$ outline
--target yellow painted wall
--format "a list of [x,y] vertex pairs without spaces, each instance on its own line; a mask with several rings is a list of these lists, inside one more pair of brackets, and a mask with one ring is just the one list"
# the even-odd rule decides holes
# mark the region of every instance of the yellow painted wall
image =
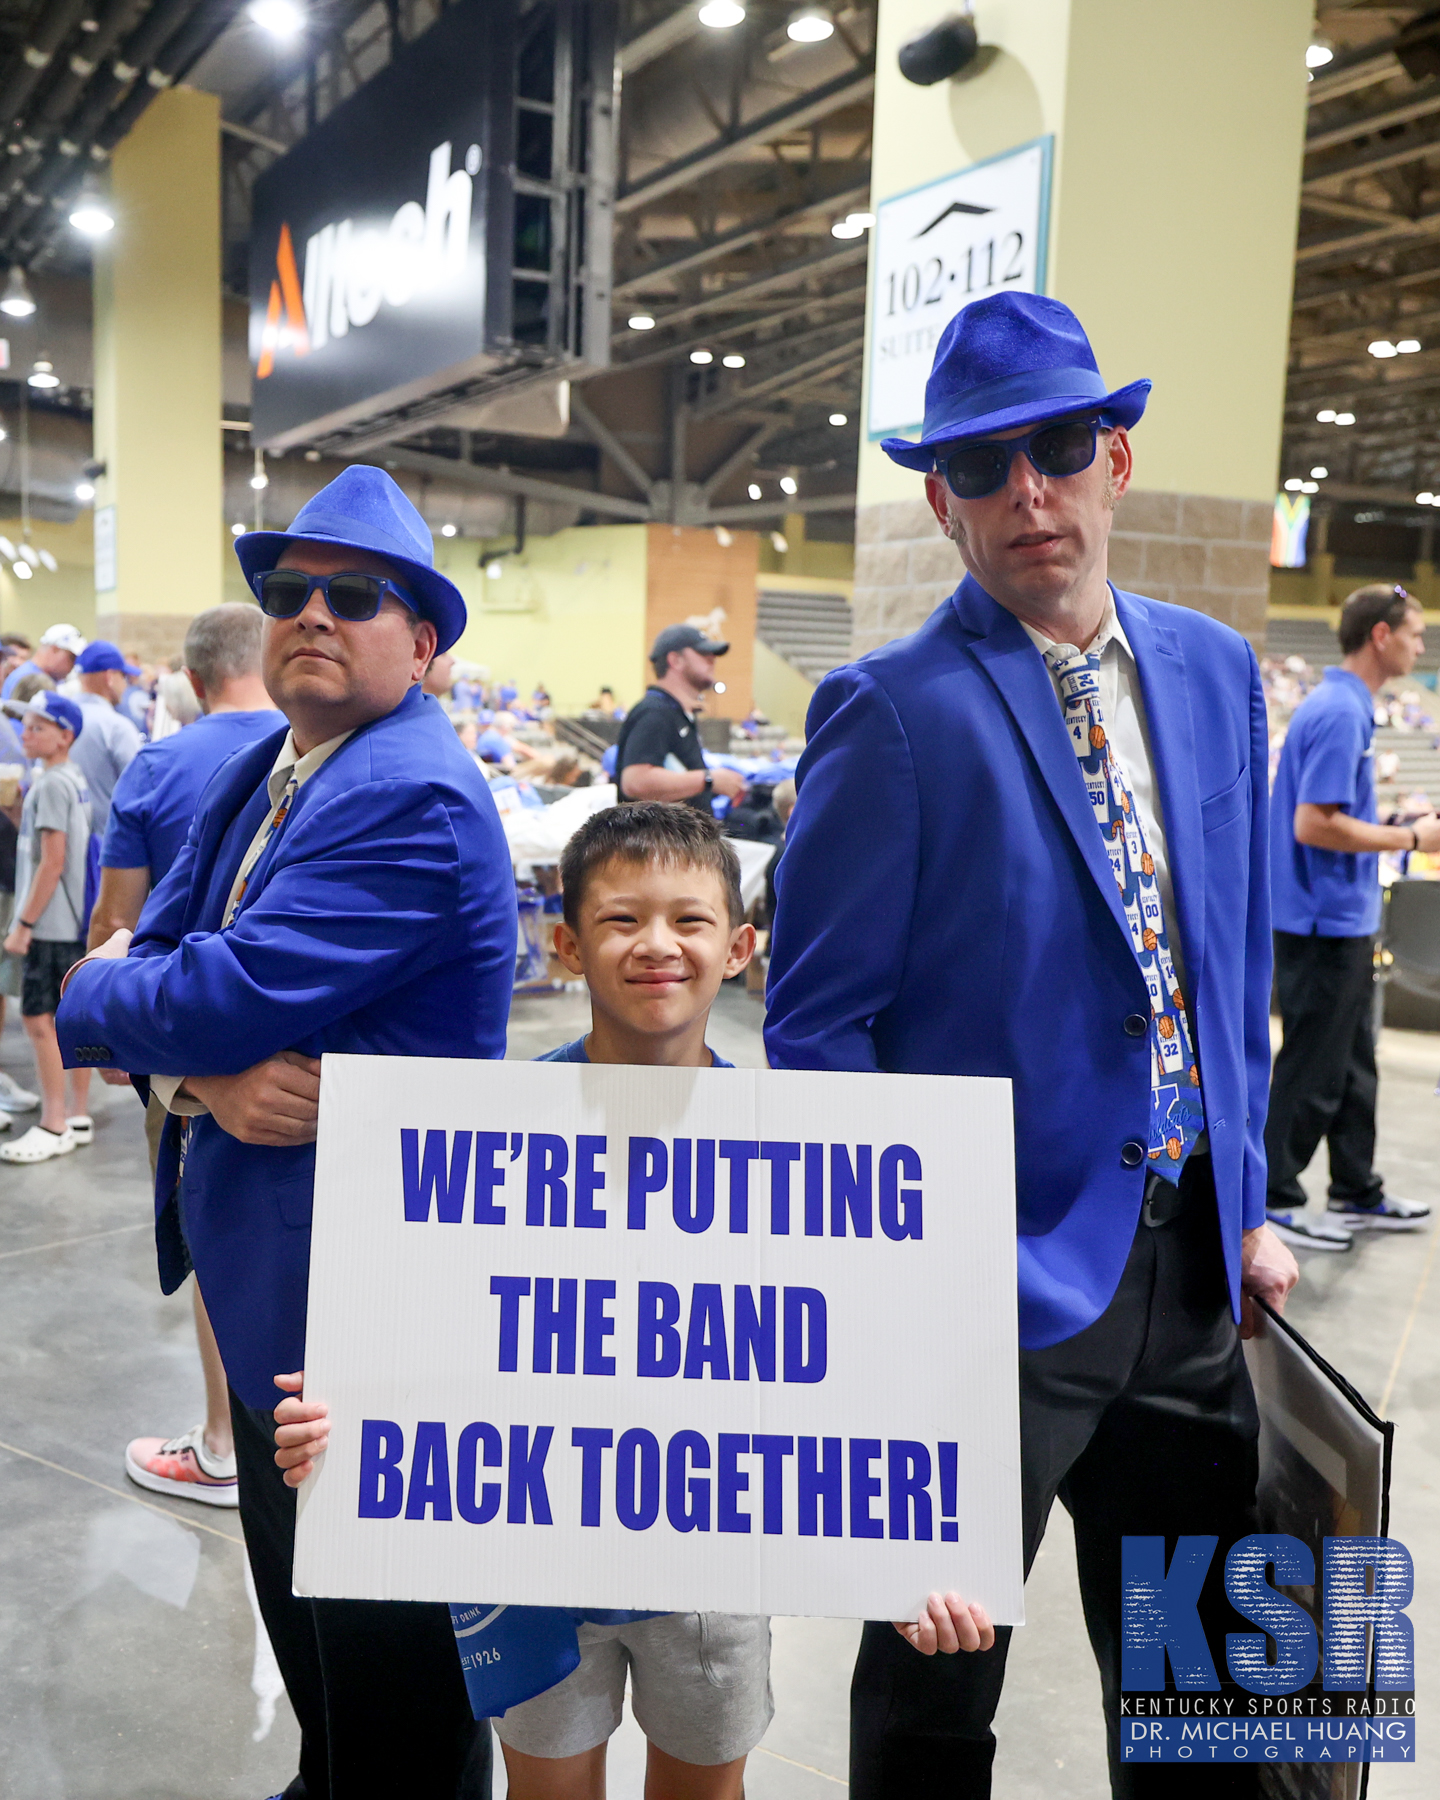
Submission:
[[[71,525],[42,521],[32,522],[30,540],[37,550],[48,549],[58,563],[57,571],[38,570],[29,581],[16,580],[8,562],[0,557],[0,630],[20,632],[34,643],[48,626],[62,622],[73,624],[87,638],[95,634],[95,599],[93,587],[91,519],[85,511]],[[19,519],[0,519],[0,533],[17,546],[22,540],[22,527]]]
[[816,688],[803,675],[757,637],[754,648],[753,689],[755,706],[773,723],[784,726],[791,735],[803,737],[806,714]]
[[111,189],[117,225],[95,248],[95,456],[107,469],[97,482],[96,506],[116,505],[118,588],[98,598],[102,615],[192,615],[221,601],[223,540],[216,527],[222,517],[220,231],[219,99],[200,90],[178,87],[157,95],[111,159]]
[[[901,78],[895,60],[900,43],[935,20],[935,0],[881,0],[872,187],[875,203],[1047,133],[1056,136],[1047,291],[1076,309],[1090,336],[1103,374],[1114,386],[1147,374],[1156,384],[1150,409],[1134,435],[1139,489],[1254,499],[1272,497],[1278,456],[1305,103],[1304,51],[1314,23],[1311,0],[1213,0],[1198,12],[1190,0],[990,0],[976,15],[983,43],[1001,51],[990,67],[972,79],[919,88]],[[918,481],[861,438],[859,504],[919,498]]]
[[436,539],[436,563],[464,593],[470,624],[454,650],[461,659],[487,667],[495,679],[513,678],[525,697],[543,680],[559,712],[576,713],[593,702],[602,684],[613,688],[622,706],[639,698],[645,650],[647,525],[577,527],[546,537],[531,538],[521,556],[500,557],[501,578],[491,581],[480,565],[486,548],[472,538]]

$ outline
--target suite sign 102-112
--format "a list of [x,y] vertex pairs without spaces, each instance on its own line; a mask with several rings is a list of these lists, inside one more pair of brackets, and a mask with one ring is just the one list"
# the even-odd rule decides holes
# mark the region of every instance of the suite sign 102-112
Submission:
[[873,248],[868,433],[873,437],[918,429],[923,418],[925,387],[941,332],[954,316],[969,302],[1007,289],[1044,292],[1053,139],[1047,137],[878,204]]

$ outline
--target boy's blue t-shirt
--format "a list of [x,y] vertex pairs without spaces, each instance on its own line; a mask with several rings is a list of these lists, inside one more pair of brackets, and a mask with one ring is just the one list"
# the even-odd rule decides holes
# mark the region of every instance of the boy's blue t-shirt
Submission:
[[[509,1606],[501,1608],[451,1603],[450,1611],[472,1711],[476,1718],[493,1717],[560,1683],[581,1661],[575,1627],[580,1623],[613,1626],[665,1616],[654,1612],[571,1608]],[[590,1064],[583,1035],[533,1060]],[[713,1067],[730,1069],[735,1066],[710,1050]]]

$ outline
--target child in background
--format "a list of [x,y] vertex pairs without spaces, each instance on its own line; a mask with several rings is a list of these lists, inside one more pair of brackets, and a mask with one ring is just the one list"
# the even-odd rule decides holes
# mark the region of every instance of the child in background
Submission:
[[[620,806],[593,815],[567,843],[561,862],[565,917],[553,932],[556,955],[589,988],[591,1031],[538,1059],[557,1062],[711,1068],[732,1067],[705,1043],[708,1018],[722,981],[743,971],[754,953],[755,929],[744,921],[737,857],[712,818],[689,806],[651,803]],[[773,1713],[769,1676],[769,1619],[729,1614],[593,1615],[574,1610],[581,1663],[563,1680],[496,1718],[512,1800],[602,1800],[607,1742],[620,1723],[628,1674],[634,1715],[649,1741],[645,1800],[742,1800],[745,1759],[765,1733]],[[277,1377],[277,1385],[298,1394],[276,1409],[277,1462],[297,1487],[327,1443],[326,1405],[298,1398],[303,1375]],[[952,1596],[934,1596],[928,1617],[899,1629],[925,1653],[994,1642],[987,1619]]]

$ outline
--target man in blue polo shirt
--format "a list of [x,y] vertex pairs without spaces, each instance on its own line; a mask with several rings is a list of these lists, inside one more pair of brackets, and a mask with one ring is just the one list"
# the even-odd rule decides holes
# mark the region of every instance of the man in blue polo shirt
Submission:
[[[1381,923],[1378,852],[1440,849],[1440,819],[1431,813],[1409,825],[1378,825],[1373,774],[1374,697],[1386,681],[1409,675],[1423,649],[1424,616],[1418,604],[1400,587],[1373,585],[1356,590],[1344,604],[1337,635],[1345,658],[1297,708],[1283,747],[1271,803],[1271,873],[1276,983],[1285,1036],[1272,1076],[1266,1138],[1269,1224],[1292,1245],[1333,1252],[1349,1250],[1354,1228],[1415,1229],[1431,1208],[1384,1193],[1383,1179],[1373,1168],[1377,1082],[1372,1022],[1374,937]],[[1331,1162],[1326,1222],[1310,1220],[1299,1180],[1324,1137]]]

